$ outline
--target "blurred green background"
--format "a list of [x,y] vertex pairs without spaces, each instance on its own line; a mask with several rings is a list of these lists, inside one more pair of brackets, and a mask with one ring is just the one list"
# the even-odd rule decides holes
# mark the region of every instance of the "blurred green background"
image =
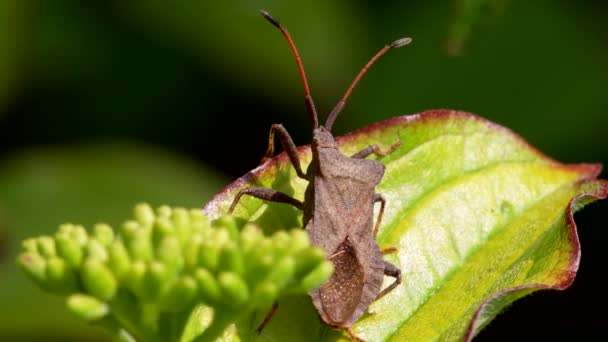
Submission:
[[[310,142],[310,126],[293,57],[278,31],[259,16],[258,9],[266,9],[288,27],[300,50],[322,121],[358,70],[382,45],[404,36],[414,37],[414,44],[387,54],[363,79],[334,128],[336,135],[393,116],[441,107],[470,111],[513,129],[536,147],[562,162],[601,162],[608,166],[608,151],[605,140],[608,123],[608,2],[597,0],[527,1],[485,0],[427,1],[312,0],[302,1],[269,0],[169,1],[152,0],[58,1],[0,0],[0,341],[61,341],[108,340],[102,331],[82,325],[68,315],[60,299],[46,295],[29,283],[13,264],[23,238],[53,232],[62,221],[90,225],[101,220],[115,225],[130,216],[131,207],[139,201],[199,208],[230,181],[256,166],[266,147],[269,124],[283,122],[298,145]],[[478,340],[508,340],[532,337],[578,337],[604,333],[608,318],[588,308],[608,306],[602,278],[605,269],[608,232],[602,212],[608,204],[599,202],[577,215],[583,254],[579,276],[567,292],[542,292],[518,302],[479,336]]]

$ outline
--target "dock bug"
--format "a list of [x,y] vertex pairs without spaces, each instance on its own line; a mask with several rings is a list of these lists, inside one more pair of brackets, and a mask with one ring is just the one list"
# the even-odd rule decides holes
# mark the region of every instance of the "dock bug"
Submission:
[[[312,243],[325,251],[327,259],[335,265],[335,271],[328,282],[309,293],[322,320],[330,326],[344,329],[353,340],[361,340],[349,329],[360,317],[372,303],[394,289],[401,281],[401,271],[395,266],[383,260],[381,251],[375,239],[383,214],[386,200],[374,190],[383,177],[385,166],[378,161],[364,159],[371,154],[383,155],[400,146],[398,141],[387,149],[381,149],[376,145],[369,146],[349,157],[339,151],[331,131],[334,121],[345,105],[347,99],[362,76],[375,61],[389,50],[411,43],[411,38],[403,38],[383,47],[362,69],[329,115],[325,125],[319,125],[316,111],[300,56],[288,31],[267,12],[261,11],[262,16],[279,29],[287,41],[295,57],[304,88],[306,106],[313,126],[312,139],[312,160],[306,172],[302,171],[296,150],[296,146],[285,128],[279,124],[272,125],[269,136],[269,145],[263,160],[270,158],[274,151],[274,136],[278,136],[298,176],[308,181],[303,202],[276,190],[259,187],[251,187],[241,190],[232,202],[229,212],[233,211],[242,196],[247,195],[269,201],[289,204],[303,211],[303,223]],[[395,279],[389,286],[381,290],[384,274]],[[257,331],[262,329],[277,308],[276,302]],[[373,207],[376,202],[381,202],[375,226],[373,222]]]

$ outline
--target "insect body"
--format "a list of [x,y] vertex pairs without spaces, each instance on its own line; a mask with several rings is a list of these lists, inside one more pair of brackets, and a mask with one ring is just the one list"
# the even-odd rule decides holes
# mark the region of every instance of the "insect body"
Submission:
[[[294,142],[281,124],[272,125],[269,137],[269,146],[264,159],[271,157],[274,151],[274,138],[277,134],[298,176],[309,181],[303,202],[273,189],[252,187],[240,190],[229,209],[231,213],[243,194],[269,201],[290,204],[303,211],[303,224],[313,244],[323,249],[336,268],[328,282],[310,294],[322,320],[330,326],[345,329],[352,339],[359,340],[349,329],[373,302],[395,288],[401,281],[401,274],[398,268],[382,259],[382,253],[375,239],[385,206],[385,199],[374,191],[384,175],[384,165],[377,161],[364,159],[371,154],[384,155],[399,146],[399,142],[384,150],[373,144],[349,157],[339,151],[331,131],[333,123],[345,104],[346,100],[361,77],[378,58],[390,49],[408,44],[412,39],[406,38],[398,40],[380,50],[362,69],[337,105],[329,115],[325,125],[319,125],[316,112],[300,57],[288,31],[275,19],[263,10],[262,15],[280,30],[287,40],[295,56],[304,87],[306,102],[313,126],[312,160],[305,174],[302,170]],[[395,278],[392,284],[381,291],[384,274]],[[373,208],[376,201],[381,204],[376,224],[373,223]],[[276,308],[276,303],[259,329],[263,328]]]

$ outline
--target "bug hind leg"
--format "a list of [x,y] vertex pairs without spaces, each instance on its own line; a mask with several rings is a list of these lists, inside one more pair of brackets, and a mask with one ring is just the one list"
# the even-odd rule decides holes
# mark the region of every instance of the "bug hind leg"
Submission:
[[395,278],[395,280],[390,285],[380,292],[376,298],[376,300],[381,298],[396,288],[400,284],[402,280],[401,273],[400,269],[394,265],[386,261],[383,261],[384,265],[384,275]]

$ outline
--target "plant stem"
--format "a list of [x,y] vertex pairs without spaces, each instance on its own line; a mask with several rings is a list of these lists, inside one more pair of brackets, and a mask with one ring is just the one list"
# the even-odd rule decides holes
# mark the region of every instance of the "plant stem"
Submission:
[[205,342],[214,341],[221,336],[231,323],[232,324],[235,320],[235,315],[218,314],[217,310],[214,314],[213,320],[209,326],[205,329],[201,335],[194,339],[194,342]]

